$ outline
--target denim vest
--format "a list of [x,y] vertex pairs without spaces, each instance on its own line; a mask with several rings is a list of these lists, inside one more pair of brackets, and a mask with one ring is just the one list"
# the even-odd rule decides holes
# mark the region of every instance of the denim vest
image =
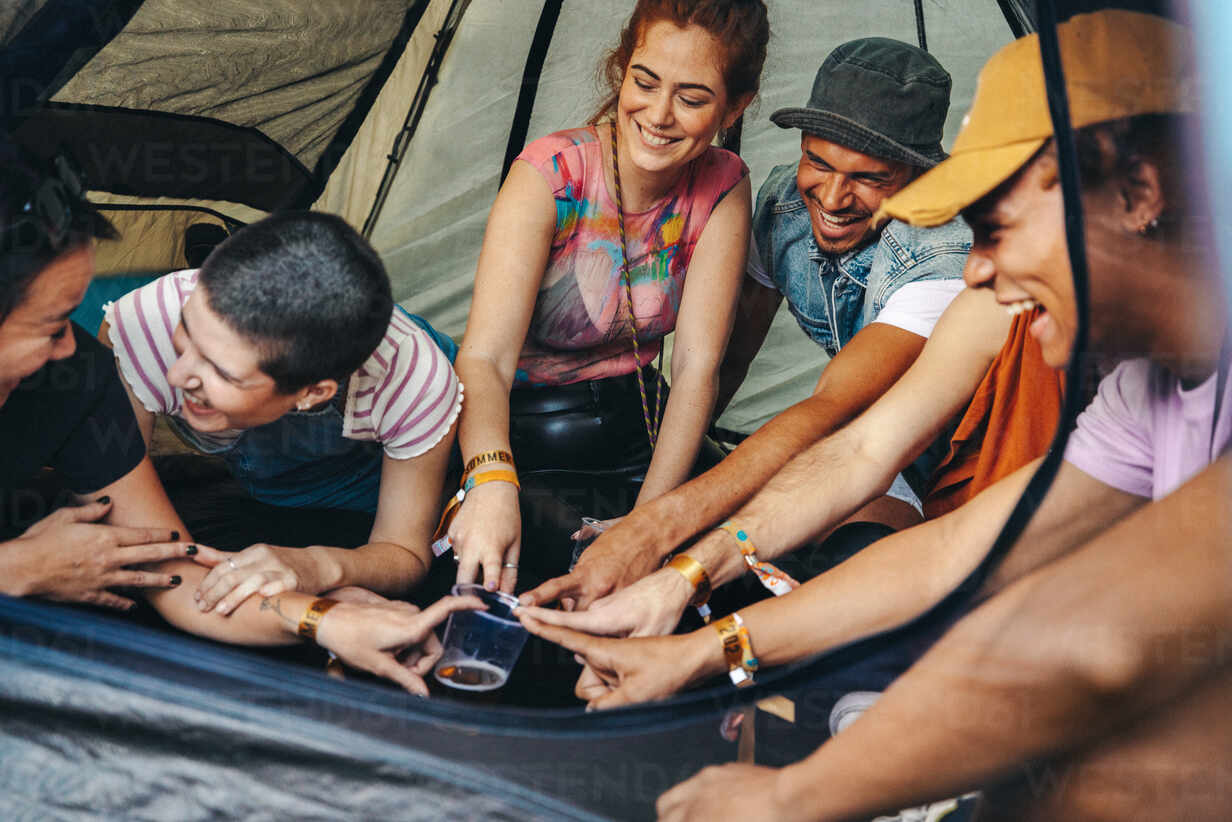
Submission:
[[[348,439],[342,436],[346,388],[345,384],[325,407],[306,411],[292,411],[269,423],[242,431],[234,438],[213,436],[195,431],[176,415],[166,417],[169,426],[180,438],[197,451],[222,457],[235,477],[255,499],[277,506],[344,509],[374,513],[378,501],[383,450],[379,442]],[[434,329],[423,319],[394,306],[426,331],[453,362],[458,345]]]
[[884,227],[877,242],[840,256],[823,253],[816,244],[806,204],[796,187],[796,164],[775,167],[759,190],[752,230],[763,268],[785,299],[800,327],[832,357],[863,327],[874,320],[896,290],[908,282],[961,277],[971,240],[971,231],[959,217],[937,228],[921,229],[893,220]]

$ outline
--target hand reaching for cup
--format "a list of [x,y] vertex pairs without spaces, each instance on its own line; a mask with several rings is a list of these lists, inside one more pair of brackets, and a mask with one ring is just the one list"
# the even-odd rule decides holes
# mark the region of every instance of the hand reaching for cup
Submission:
[[[712,673],[712,666],[704,635],[671,636],[619,639],[593,636],[538,620],[524,608],[518,608],[516,614],[529,632],[574,652],[579,663],[586,667],[574,693],[587,702],[587,710],[595,710],[665,698]],[[722,660],[721,647],[716,639],[713,644]]]
[[428,689],[424,679],[441,655],[442,647],[433,629],[456,611],[485,609],[484,603],[474,596],[444,597],[422,611],[409,603],[392,601],[374,602],[370,597],[345,593],[340,589],[337,604],[322,618],[316,632],[317,643],[334,653],[347,665],[394,681],[411,693],[427,698]]

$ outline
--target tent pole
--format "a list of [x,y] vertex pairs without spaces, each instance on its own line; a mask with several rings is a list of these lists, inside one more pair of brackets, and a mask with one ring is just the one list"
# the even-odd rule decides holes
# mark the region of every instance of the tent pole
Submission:
[[914,0],[917,34],[919,48],[924,51],[928,51],[926,33],[923,3],[923,0]]
[[988,554],[957,590],[967,592],[968,598],[978,592],[987,578],[1015,544],[1047,493],[1063,459],[1070,428],[1083,407],[1083,377],[1089,322],[1088,271],[1078,163],[1057,31],[1057,15],[1053,0],[1038,0],[1038,32],[1048,100],[1057,151],[1065,211],[1065,228],[1074,284],[1077,319],[1075,338],[1066,377],[1066,386],[1061,420],[1051,447],[1015,506]]
[[1022,0],[996,0],[1015,38],[1020,38],[1033,31],[1033,19],[1029,12],[1024,8]]
[[564,0],[547,0],[542,10],[527,57],[514,116],[510,131],[500,177],[502,185],[516,157],[524,148],[542,71]]
[[470,0],[453,0],[441,28],[435,35],[436,41],[424,72],[418,85],[402,127],[395,139],[387,158],[388,162],[371,209],[360,231],[365,238],[370,238],[376,222],[382,210],[401,162],[417,129],[432,89],[437,84],[440,66],[465,13],[470,4]]

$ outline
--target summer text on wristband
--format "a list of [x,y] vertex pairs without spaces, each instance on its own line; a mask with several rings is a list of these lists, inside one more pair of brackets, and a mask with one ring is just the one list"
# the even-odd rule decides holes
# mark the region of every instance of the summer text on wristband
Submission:
[[505,463],[512,467],[514,464],[513,456],[507,451],[503,450],[492,450],[479,453],[470,459],[466,464],[464,468],[464,473],[468,474],[477,467],[489,463]]

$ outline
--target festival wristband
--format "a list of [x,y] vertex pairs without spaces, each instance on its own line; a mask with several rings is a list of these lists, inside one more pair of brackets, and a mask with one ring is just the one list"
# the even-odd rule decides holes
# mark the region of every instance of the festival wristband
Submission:
[[730,520],[720,525],[719,529],[733,536],[737,541],[745,563],[757,577],[761,584],[776,596],[781,596],[795,589],[800,583],[771,563],[758,560],[755,546],[745,531]]
[[315,641],[317,630],[322,619],[329,610],[339,603],[336,599],[320,598],[312,602],[299,623],[297,630],[298,635],[306,639]]
[[[459,490],[452,496],[446,505],[436,530],[433,535],[434,545],[442,539],[468,492],[477,486],[494,481],[501,481],[511,483],[520,490],[520,485],[516,472],[509,470],[492,470],[476,476],[466,478]],[[446,548],[436,554],[443,553]]]
[[753,653],[749,634],[739,613],[733,613],[714,623],[721,641],[730,679],[736,687],[744,687],[753,684],[754,680],[753,676],[759,666],[759,662]]
[[689,604],[699,608],[707,603],[711,592],[711,583],[707,573],[702,565],[693,558],[683,553],[675,556],[665,565],[679,572],[694,589],[694,593]]
[[503,463],[513,466],[514,462],[512,455],[508,452],[503,450],[493,450],[479,453],[466,463],[464,470],[464,474],[468,474],[478,466],[490,463]]

